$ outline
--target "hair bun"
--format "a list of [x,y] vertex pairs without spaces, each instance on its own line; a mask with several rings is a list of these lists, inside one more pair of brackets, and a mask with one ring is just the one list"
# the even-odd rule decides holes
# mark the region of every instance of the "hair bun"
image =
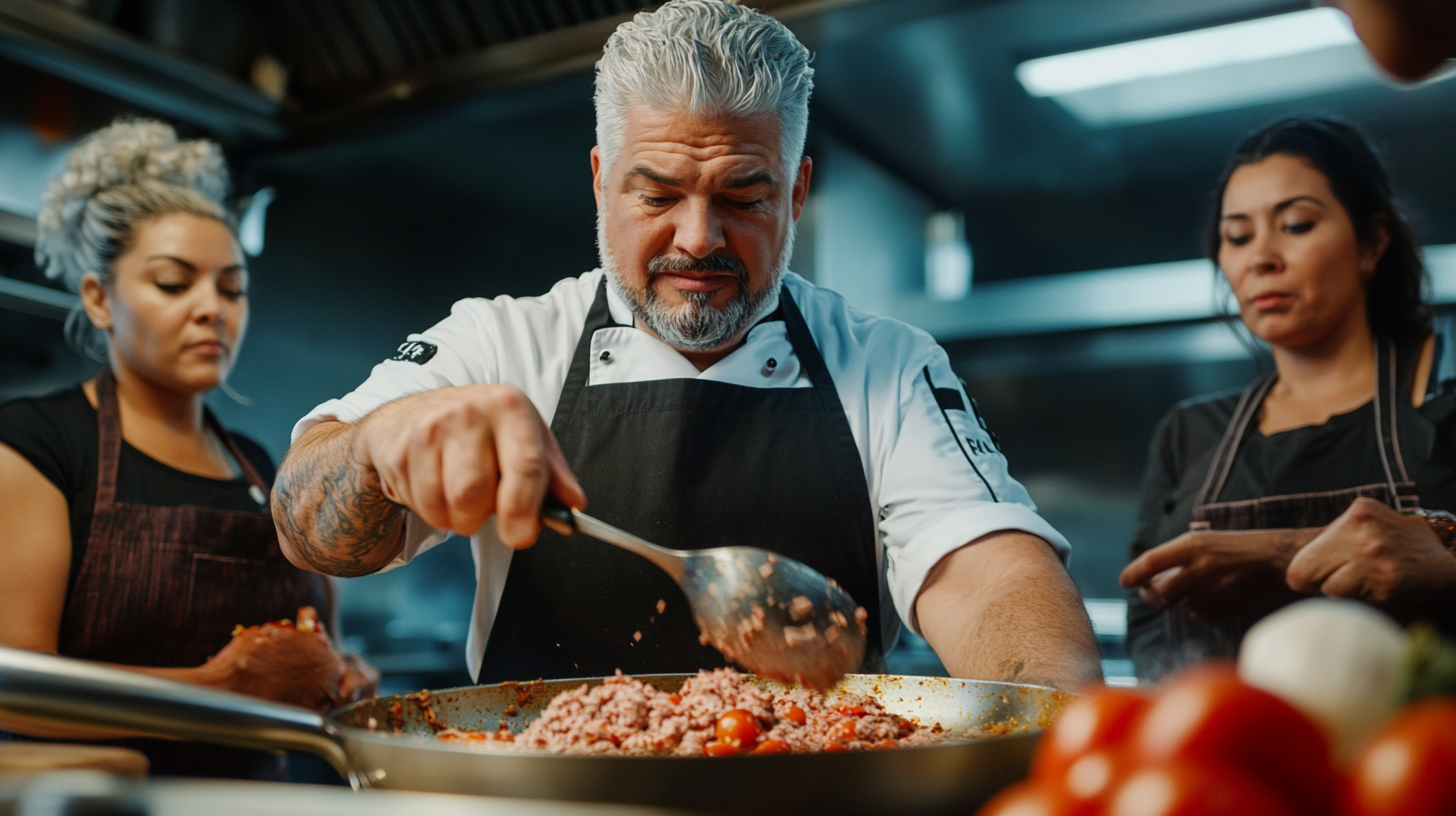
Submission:
[[[83,138],[69,153],[68,169],[48,184],[38,216],[37,260],[49,277],[63,281],[75,291],[83,274],[100,259],[79,251],[87,242],[87,230],[120,228],[129,233],[130,224],[99,224],[92,210],[99,199],[120,199],[151,203],[178,197],[206,199],[207,207],[222,214],[229,184],[227,167],[222,151],[216,144],[203,140],[179,141],[172,126],[152,119],[120,120]],[[104,207],[109,221],[118,216],[141,215],[153,207],[126,207],[123,201],[115,201]]]

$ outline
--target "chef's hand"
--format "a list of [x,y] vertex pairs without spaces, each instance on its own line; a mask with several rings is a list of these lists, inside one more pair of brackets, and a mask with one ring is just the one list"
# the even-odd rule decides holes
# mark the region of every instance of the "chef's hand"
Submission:
[[499,385],[476,385],[438,389],[405,398],[383,407],[363,420],[361,440],[369,463],[375,470],[386,498],[406,506],[432,527],[472,536],[494,513],[500,541],[513,548],[528,548],[539,536],[541,504],[548,490],[572,507],[584,508],[586,499],[550,430],[526,395],[514,387]]
[[209,684],[234,692],[325,712],[343,703],[352,701],[371,688],[368,675],[349,665],[331,646],[323,626],[312,607],[299,608],[297,623],[293,626],[270,623],[244,628],[215,656],[202,667],[201,672],[212,680]]
[[1124,588],[1138,587],[1142,601],[1160,610],[1180,605],[1195,617],[1208,620],[1262,613],[1299,597],[1285,583],[1285,571],[1296,551],[1319,531],[1311,528],[1251,531],[1191,531],[1142,554],[1128,565],[1118,578]]
[[1449,623],[1451,593],[1456,590],[1456,559],[1423,518],[1399,513],[1382,502],[1361,497],[1292,559],[1285,578],[1295,591],[1361,600],[1402,618],[1434,617],[1438,623]]

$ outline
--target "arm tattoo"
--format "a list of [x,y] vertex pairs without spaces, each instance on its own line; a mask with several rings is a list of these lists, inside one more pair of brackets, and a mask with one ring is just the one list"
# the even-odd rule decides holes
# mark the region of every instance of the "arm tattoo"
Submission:
[[322,573],[345,577],[355,577],[376,572],[391,560],[404,523],[404,508],[384,497],[377,475],[348,455],[347,433],[340,438],[318,441],[314,450],[291,452],[280,469],[274,487],[273,517],[280,533],[294,546],[295,554]]

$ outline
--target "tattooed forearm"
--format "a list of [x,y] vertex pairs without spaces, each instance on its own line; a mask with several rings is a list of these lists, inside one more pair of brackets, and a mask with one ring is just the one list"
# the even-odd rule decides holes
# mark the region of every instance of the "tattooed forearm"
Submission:
[[273,516],[287,554],[296,563],[330,575],[353,577],[374,573],[386,566],[398,553],[403,543],[404,508],[384,497],[376,472],[350,455],[357,426],[332,423],[312,429],[292,448],[279,470],[273,493]]

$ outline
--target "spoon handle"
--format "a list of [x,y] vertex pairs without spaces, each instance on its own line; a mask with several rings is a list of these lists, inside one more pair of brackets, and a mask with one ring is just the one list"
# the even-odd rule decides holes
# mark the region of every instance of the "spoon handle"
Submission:
[[566,505],[549,492],[543,501],[542,520],[545,525],[562,535],[570,536],[578,532],[627,550],[648,559],[665,571],[676,581],[680,581],[685,573],[683,558],[674,551],[654,544]]

